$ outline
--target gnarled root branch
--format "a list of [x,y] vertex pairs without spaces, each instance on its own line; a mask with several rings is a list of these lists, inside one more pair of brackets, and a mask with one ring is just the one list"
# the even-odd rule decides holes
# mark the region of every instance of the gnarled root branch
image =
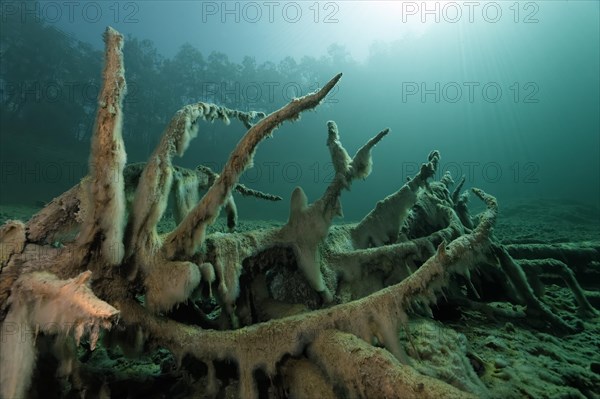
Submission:
[[117,309],[97,298],[89,287],[91,272],[87,271],[72,279],[60,280],[52,274],[45,272],[26,273],[17,279],[12,288],[11,295],[7,302],[11,309],[0,325],[1,336],[0,347],[0,388],[0,397],[5,398],[23,398],[29,386],[35,363],[36,355],[36,335],[41,332],[47,334],[59,334],[58,341],[71,334],[78,345],[83,334],[89,334],[91,348],[95,347],[101,329],[109,329],[115,321],[119,313]]
[[387,398],[447,398],[465,399],[477,397],[438,380],[418,373],[415,369],[400,362],[388,352],[380,348],[376,348],[353,335],[333,330],[327,330],[318,334],[314,342],[309,345],[308,350],[309,358],[316,363],[326,372],[329,380],[345,398],[364,398],[368,397]]

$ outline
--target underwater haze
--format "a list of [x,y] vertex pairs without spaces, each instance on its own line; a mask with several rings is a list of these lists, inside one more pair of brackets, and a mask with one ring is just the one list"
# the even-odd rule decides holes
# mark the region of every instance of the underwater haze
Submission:
[[0,1],[0,399],[75,398],[396,398],[493,399],[600,398],[600,26],[600,1],[4,1]]
[[[599,57],[599,4],[591,1],[490,2],[401,2],[383,1],[297,2],[73,2],[9,2],[2,2],[2,175],[1,203],[45,203],[78,181],[86,173],[88,148],[98,87],[103,31],[109,24],[127,36],[125,59],[129,91],[126,100],[124,133],[130,162],[141,161],[149,155],[171,115],[188,102],[209,101],[235,108],[271,112],[294,97],[312,91],[338,72],[344,73],[343,81],[316,112],[303,115],[301,123],[282,125],[276,139],[264,143],[243,182],[257,189],[280,195],[287,200],[274,205],[251,200],[240,200],[238,205],[245,217],[286,219],[288,197],[295,186],[303,186],[310,200],[318,196],[333,172],[325,145],[327,120],[337,121],[346,146],[351,153],[368,137],[389,126],[391,133],[374,151],[374,171],[367,180],[354,183],[353,190],[342,197],[346,220],[356,220],[417,170],[431,149],[441,150],[441,171],[449,171],[456,181],[464,174],[467,186],[477,186],[497,196],[501,202],[525,198],[560,198],[598,206],[600,194]],[[231,127],[204,124],[179,166],[194,167],[201,162],[219,170],[244,128],[234,122]]]

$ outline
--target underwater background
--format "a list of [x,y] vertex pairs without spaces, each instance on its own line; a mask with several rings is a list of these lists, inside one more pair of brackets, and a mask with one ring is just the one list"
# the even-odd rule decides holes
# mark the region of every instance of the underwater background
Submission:
[[[386,1],[294,2],[75,2],[70,6],[57,2],[6,2],[2,3],[0,47],[2,54],[0,74],[1,204],[41,205],[72,186],[87,172],[87,158],[100,80],[103,29],[110,24],[127,36],[125,48],[126,76],[129,88],[125,103],[124,135],[129,162],[144,161],[151,152],[172,114],[186,104],[203,100],[238,109],[271,112],[295,97],[315,90],[336,73],[344,72],[343,82],[317,111],[302,116],[302,123],[283,125],[277,139],[263,143],[252,167],[241,181],[257,189],[284,196],[284,201],[274,204],[247,198],[237,202],[244,219],[286,219],[289,195],[295,186],[302,186],[310,199],[315,199],[333,175],[326,144],[326,120],[336,120],[350,153],[368,137],[389,126],[392,134],[374,151],[374,172],[366,181],[358,182],[343,199],[345,220],[357,220],[415,171],[433,148],[442,152],[441,171],[450,171],[455,181],[465,174],[467,186],[477,186],[496,196],[502,204],[517,200],[563,199],[597,209],[600,197],[599,54],[599,3],[594,1],[480,2],[390,2]],[[192,168],[201,163],[218,171],[245,129],[235,121],[230,127],[219,123],[201,126],[199,136],[178,165]]]
[[[309,381],[286,374],[308,358],[309,339],[297,354],[284,350],[287,334],[300,342],[307,331],[286,329],[287,316],[333,320],[351,306],[361,307],[388,287],[386,296],[428,274],[431,279],[409,294],[408,310],[381,308],[381,314],[355,317],[343,328],[359,330],[363,321],[400,320],[403,328],[394,336],[421,377],[428,376],[481,398],[598,398],[600,394],[600,163],[600,3],[596,1],[506,1],[0,1],[0,318],[19,309],[17,280],[36,279],[31,270],[54,268],[73,278],[76,267],[34,258],[23,247],[67,254],[79,245],[74,234],[87,208],[52,200],[80,182],[87,175],[104,62],[103,32],[110,25],[125,36],[123,49],[127,92],[123,108],[123,134],[128,163],[147,162],[174,114],[186,104],[203,102],[243,111],[271,113],[297,97],[316,91],[340,71],[344,76],[318,107],[279,127],[273,139],[264,140],[241,180],[247,187],[283,197],[279,203],[235,195],[240,221],[228,231],[223,218],[208,228],[208,236],[183,265],[203,272],[195,290],[148,317],[173,321],[188,333],[244,334],[282,322],[255,352],[256,362],[280,350],[276,374],[249,367],[258,397],[327,397],[318,392],[330,392],[332,397],[352,397],[340,382],[316,368],[319,377]],[[26,397],[181,397],[235,398],[247,392],[232,357],[193,356],[190,346],[203,351],[204,340],[164,340],[160,333],[143,331],[124,306],[120,324],[94,347],[86,337],[72,354],[48,348],[55,334],[44,331],[31,339],[39,352]],[[328,121],[336,121],[344,148],[351,154],[385,127],[392,131],[372,150],[373,172],[340,196],[344,216],[334,220],[338,227],[305,218],[297,237],[276,240],[305,208],[290,200],[295,187],[302,187],[313,206],[335,177],[326,142]],[[111,287],[123,284],[126,299],[145,310],[152,308],[152,289],[170,294],[174,268],[161,254],[135,248],[115,273],[93,257],[83,259],[77,272],[94,269],[93,291],[122,306]],[[386,241],[376,245],[374,236],[396,217],[375,219],[371,240],[361,247],[347,233],[379,202],[417,174],[432,150],[439,150],[428,165],[436,174]],[[198,135],[175,165],[193,169],[202,164],[218,173],[247,129],[235,119],[228,126],[219,121],[200,122]],[[461,211],[464,197],[448,199],[445,171],[457,182],[464,176],[466,189],[477,187],[498,199],[499,213],[492,234],[472,245],[471,238],[492,212],[482,213],[484,202],[474,199]],[[314,245],[317,269],[334,288],[334,303],[308,282],[295,246],[307,237]],[[343,363],[334,354],[328,359],[334,368],[382,370],[374,361],[360,369],[353,366],[368,349],[393,356],[381,349],[387,338],[376,331]],[[68,216],[42,227],[66,231],[37,240],[31,238],[31,227],[43,222],[20,224],[42,209]],[[465,211],[457,237],[447,240],[438,213],[447,208],[452,216]],[[476,264],[462,276],[444,254],[461,250]],[[2,365],[4,375],[24,376],[17,367],[23,351],[15,350]],[[156,228],[161,235],[175,228],[176,210],[168,210]],[[138,274],[136,264],[165,267],[157,285],[147,283],[155,269]],[[22,253],[12,253],[10,228],[23,233]],[[77,367],[56,379],[57,365],[66,359]],[[234,351],[256,342],[241,338],[228,348]],[[395,259],[404,250],[403,243],[423,247]],[[450,263],[447,273],[430,273],[433,267]],[[434,283],[445,288],[435,305]],[[477,253],[489,244],[492,249],[482,261]],[[17,336],[2,324],[2,338]],[[42,304],[34,290],[25,299]],[[107,211],[110,228],[120,223]],[[565,322],[568,334],[555,328]],[[306,395],[290,394],[301,387]],[[215,276],[221,266],[228,274]]]

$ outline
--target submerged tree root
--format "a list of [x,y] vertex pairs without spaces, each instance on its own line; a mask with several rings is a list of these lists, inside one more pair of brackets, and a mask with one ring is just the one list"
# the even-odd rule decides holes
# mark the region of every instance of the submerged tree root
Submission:
[[[526,304],[527,311],[566,333],[576,330],[550,311],[530,284],[523,269],[530,267],[561,274],[575,294],[582,311],[591,318],[597,315],[565,264],[517,262],[511,254],[519,249],[497,245],[492,236],[498,206],[495,198],[475,188],[472,192],[487,205],[475,224],[466,207],[468,195],[460,192],[464,179],[451,194],[452,179],[447,173],[438,181],[431,181],[439,166],[440,152],[432,151],[418,173],[378,204],[356,225],[332,226],[333,218],[342,214],[341,196],[355,181],[366,178],[372,170],[371,151],[390,131],[384,128],[350,156],[342,144],[336,123],[327,123],[327,143],[336,175],[321,197],[311,204],[301,187],[292,192],[289,219],[283,227],[240,233],[206,235],[206,231],[224,207],[232,231],[237,219],[233,191],[273,201],[281,198],[239,185],[239,177],[250,165],[259,143],[285,122],[298,120],[302,112],[317,107],[342,77],[338,74],[319,91],[297,99],[268,116],[199,103],[186,106],[176,113],[148,162],[126,166],[121,133],[121,105],[125,90],[121,35],[109,28],[106,34],[106,61],[104,83],[93,141],[89,177],[53,201],[26,224],[12,220],[0,228],[0,318],[2,322],[1,397],[25,397],[35,365],[36,341],[20,342],[15,326],[24,326],[55,338],[60,345],[73,347],[88,332],[92,348],[101,331],[111,329],[110,336],[128,336],[117,343],[124,348],[166,348],[179,360],[192,358],[206,365],[205,385],[193,391],[193,395],[213,397],[223,393],[216,366],[231,363],[239,397],[252,398],[259,396],[259,376],[266,376],[273,388],[269,396],[284,397],[291,391],[304,392],[297,381],[304,376],[318,382],[323,397],[423,397],[468,398],[470,394],[441,381],[419,374],[399,345],[398,329],[406,326],[411,313],[427,313],[441,294],[447,293],[450,300],[466,290],[472,304],[480,286],[471,281],[472,270],[479,276],[500,276],[508,299]],[[191,171],[172,165],[174,155],[182,156],[202,121],[229,120],[238,119],[249,129],[233,151],[220,174],[203,167]],[[162,237],[156,230],[172,195],[177,228]],[[207,190],[200,199],[199,189]]]

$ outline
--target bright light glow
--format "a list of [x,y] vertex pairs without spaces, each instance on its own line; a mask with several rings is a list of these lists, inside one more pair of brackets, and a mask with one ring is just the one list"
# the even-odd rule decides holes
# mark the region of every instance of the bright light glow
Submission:
[[352,1],[345,3],[340,3],[339,18],[339,23],[331,28],[331,35],[328,39],[332,42],[344,43],[351,52],[354,58],[360,60],[366,58],[373,43],[389,43],[404,39],[419,38],[437,24],[441,24],[457,18],[457,11],[460,19],[466,10],[456,8],[456,2],[447,1]]

